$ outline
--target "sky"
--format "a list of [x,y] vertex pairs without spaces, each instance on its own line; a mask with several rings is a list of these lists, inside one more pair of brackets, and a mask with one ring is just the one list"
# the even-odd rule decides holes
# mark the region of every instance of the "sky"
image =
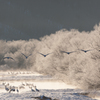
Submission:
[[46,35],[50,35],[50,34],[60,30],[61,29],[65,29],[69,30],[75,28],[73,29],[77,29],[81,32],[82,31],[91,31],[96,24],[99,24],[100,20],[100,0],[0,0],[0,39],[7,40],[22,40],[37,39]]

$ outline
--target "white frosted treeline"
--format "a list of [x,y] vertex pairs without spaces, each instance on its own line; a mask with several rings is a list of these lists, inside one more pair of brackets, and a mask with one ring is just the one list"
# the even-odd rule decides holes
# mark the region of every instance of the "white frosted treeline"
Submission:
[[[28,41],[23,40],[11,41],[0,40],[0,68],[1,70],[22,69],[30,69],[36,72],[43,73],[41,74],[51,75],[68,83],[79,86],[80,87],[86,89],[99,89],[100,87],[100,50],[100,24],[97,26],[96,24],[93,31],[89,32],[84,32],[86,31],[80,32],[76,29],[72,29],[69,31],[65,29],[58,31],[54,34],[51,34],[49,37],[48,35],[40,38],[40,40],[32,39],[31,39]],[[2,60],[3,57],[9,56],[15,58],[15,62],[11,60]],[[25,59],[21,53],[23,53],[26,55],[33,54],[27,59]],[[52,53],[46,57],[41,56],[39,53],[45,54]],[[68,55],[68,54],[62,52],[61,51],[71,52],[72,51],[76,51],[72,53]],[[80,50],[80,49],[87,50],[91,50],[86,53]]]

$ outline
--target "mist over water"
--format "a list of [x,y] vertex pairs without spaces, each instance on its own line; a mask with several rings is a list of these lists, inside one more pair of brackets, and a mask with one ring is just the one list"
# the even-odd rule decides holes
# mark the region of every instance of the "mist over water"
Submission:
[[[87,32],[84,31],[82,32],[77,31],[79,30],[73,29],[69,31],[65,29],[60,30],[55,33],[48,36],[49,35],[40,38],[40,40],[34,39],[27,40],[22,40],[12,41],[0,40],[0,70],[4,71],[9,70],[29,70],[43,74],[47,75],[51,75],[57,78],[58,79],[60,79],[67,83],[79,86],[80,87],[86,89],[100,89],[100,50],[100,23],[97,27],[97,25],[94,26],[94,30]],[[4,59],[3,61],[3,57],[7,57],[8,56],[12,57],[15,61],[14,61],[10,59]],[[76,51],[68,55],[67,53],[63,53],[60,51],[69,51],[67,52]],[[79,49],[90,50],[92,50],[86,53],[83,53],[85,52],[79,50]],[[20,53],[23,53],[28,56],[28,55],[33,54],[27,58],[27,59]],[[38,53],[42,53],[45,54],[52,53],[46,56],[48,57],[44,57],[40,54]]]

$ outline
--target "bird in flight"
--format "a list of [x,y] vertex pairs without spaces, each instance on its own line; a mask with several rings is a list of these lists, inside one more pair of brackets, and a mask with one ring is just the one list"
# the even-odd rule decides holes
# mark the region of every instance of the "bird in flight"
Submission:
[[5,57],[2,59],[10,59],[15,60],[11,57]]
[[27,56],[25,54],[21,53],[21,54],[25,56],[26,60],[29,56],[33,55],[31,54]]
[[88,50],[78,49],[86,53],[89,51],[90,51],[92,50]]
[[60,51],[63,53],[67,53],[68,55],[74,52],[75,52],[77,51],[68,52],[64,51]]
[[45,57],[50,54],[52,53],[44,54],[37,52],[40,54]]

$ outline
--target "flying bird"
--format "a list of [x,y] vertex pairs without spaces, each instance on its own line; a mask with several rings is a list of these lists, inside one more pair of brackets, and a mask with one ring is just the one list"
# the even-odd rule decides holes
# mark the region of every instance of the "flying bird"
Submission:
[[37,52],[40,54],[45,57],[50,54],[52,53],[44,54]]
[[74,52],[75,52],[77,51],[68,52],[64,51],[60,51],[63,53],[67,53],[68,55]]
[[21,54],[25,56],[26,60],[29,56],[33,55],[31,54],[27,56],[25,54],[21,53]]
[[92,50],[88,50],[78,49],[86,53],[89,51],[90,51]]
[[2,59],[10,59],[15,60],[11,57],[5,57]]

